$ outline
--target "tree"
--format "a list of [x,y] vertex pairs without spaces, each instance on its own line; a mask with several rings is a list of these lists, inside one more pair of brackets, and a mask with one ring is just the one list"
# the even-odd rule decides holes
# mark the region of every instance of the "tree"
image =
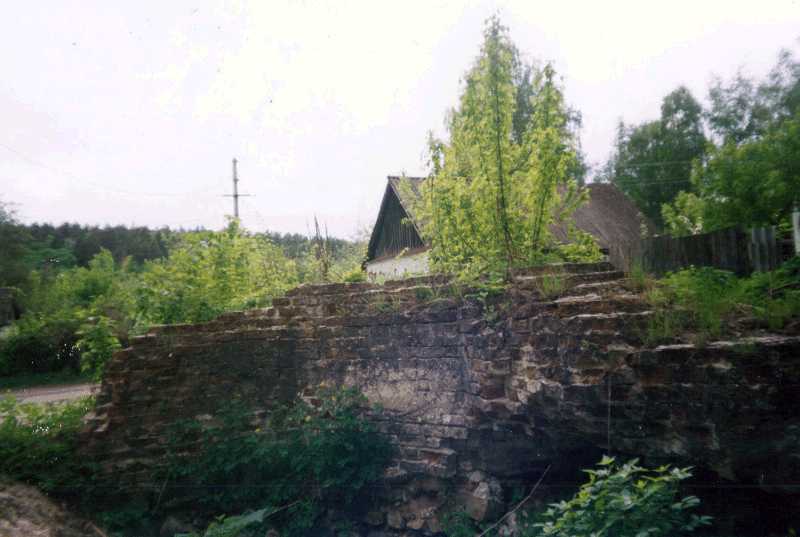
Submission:
[[4,203],[0,201],[0,286],[19,286],[27,280],[28,269],[24,259],[28,252],[27,244],[30,238],[25,228],[17,222],[14,212]]
[[712,151],[706,165],[695,170],[694,185],[704,202],[703,215],[703,226],[706,231],[731,226],[767,226],[788,222],[794,204],[800,200],[800,110],[794,117],[770,128],[760,139],[738,145],[731,140]]
[[776,64],[765,79],[761,81],[738,75],[726,83],[718,79],[714,81],[709,91],[711,106],[705,117],[718,145],[709,147],[705,161],[696,163],[692,175],[691,193],[685,193],[675,199],[675,203],[663,205],[662,212],[672,234],[680,234],[688,231],[683,225],[691,221],[694,231],[707,231],[732,226],[748,227],[787,224],[793,205],[800,201],[800,160],[797,156],[800,152],[800,63],[787,51],[782,51]]
[[417,210],[423,225],[423,232],[431,242],[431,261],[435,269],[468,275],[486,272],[509,274],[512,267],[532,264],[559,249],[550,236],[549,227],[557,219],[565,217],[582,199],[573,174],[577,168],[577,140],[570,128],[570,116],[551,65],[539,70],[523,64],[505,29],[496,17],[487,22],[481,53],[465,78],[465,86],[457,108],[449,113],[447,142],[431,138],[429,143],[431,174],[423,190],[422,202]]
[[779,55],[778,60],[764,81],[759,82],[740,73],[727,83],[716,77],[709,89],[710,108],[706,115],[710,129],[720,144],[729,143],[737,145],[756,140],[766,134],[769,129],[787,119],[791,119],[800,108],[800,63],[789,50],[782,50]]
[[662,223],[661,206],[673,201],[678,192],[691,190],[691,177],[692,163],[704,155],[706,143],[702,121],[702,107],[686,87],[679,87],[665,97],[662,103],[660,119],[643,123],[629,128],[623,122],[619,124],[614,152],[606,165],[600,178],[612,181],[634,200],[644,214],[657,223]]

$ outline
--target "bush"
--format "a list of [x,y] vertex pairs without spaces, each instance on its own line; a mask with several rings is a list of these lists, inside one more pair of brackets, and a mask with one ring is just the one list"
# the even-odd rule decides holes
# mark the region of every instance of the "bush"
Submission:
[[639,466],[636,459],[622,465],[617,464],[614,458],[604,457],[595,470],[586,470],[590,478],[572,499],[554,504],[544,513],[542,521],[531,526],[525,533],[530,536],[568,537],[670,537],[689,533],[698,527],[710,523],[711,518],[690,513],[700,502],[694,495],[678,499],[679,483],[691,476],[688,468],[671,468],[664,466],[650,470]]
[[343,274],[341,280],[347,283],[355,283],[368,281],[367,280],[366,272],[360,266],[348,271]]
[[758,318],[766,322],[773,329],[781,328],[789,318],[800,315],[800,256],[795,256],[773,272],[756,272],[740,284],[740,300],[750,305],[753,314]]
[[309,405],[301,400],[291,406],[277,408],[268,420],[253,430],[252,416],[239,405],[234,404],[222,410],[211,424],[202,424],[196,421],[186,421],[175,424],[170,439],[171,452],[168,474],[172,486],[168,486],[166,505],[173,507],[183,505],[202,506],[208,514],[242,512],[248,509],[282,510],[279,517],[271,517],[271,523],[281,523],[285,532],[301,534],[314,524],[322,505],[332,502],[347,506],[365,486],[380,476],[390,454],[390,445],[363,416],[366,399],[354,389],[333,389],[322,387]]
[[76,334],[79,338],[76,345],[80,352],[81,372],[90,374],[95,381],[100,381],[106,364],[110,359],[115,351],[122,347],[115,335],[113,321],[103,316],[89,318]]
[[701,331],[716,336],[721,333],[724,317],[732,312],[737,302],[737,291],[738,281],[733,273],[709,267],[693,267],[669,275],[660,282],[665,286],[675,302],[689,312],[693,324]]
[[18,403],[12,396],[0,400],[0,473],[12,479],[30,484],[47,492],[56,491],[64,493],[73,492],[81,480],[82,465],[75,455],[77,435],[82,423],[82,417],[94,406],[93,398],[89,397],[68,403],[43,405]]
[[24,373],[40,373],[63,370],[67,368],[77,371],[79,367],[79,354],[76,347],[76,338],[77,319],[53,319],[46,322],[34,316],[26,316],[15,324],[0,340],[0,376]]

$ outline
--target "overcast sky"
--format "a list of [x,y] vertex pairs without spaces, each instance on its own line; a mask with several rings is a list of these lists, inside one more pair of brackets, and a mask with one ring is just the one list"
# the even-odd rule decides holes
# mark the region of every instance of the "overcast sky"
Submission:
[[662,96],[683,83],[703,100],[712,74],[728,77],[740,69],[761,77],[774,64],[780,48],[800,49],[800,3],[796,0],[726,1],[480,1],[250,2],[106,1],[9,2],[0,23],[3,76],[0,80],[0,201],[12,202],[22,221],[220,228],[231,209],[231,158],[239,158],[240,191],[254,195],[241,201],[241,218],[248,229],[306,232],[315,213],[334,235],[346,237],[374,221],[388,174],[422,174],[426,131],[441,132],[445,111],[457,102],[461,78],[480,49],[484,19],[497,11],[520,50],[530,58],[552,62],[563,81],[568,102],[584,114],[582,142],[590,163],[600,163],[608,157],[617,121],[636,122],[657,117]]

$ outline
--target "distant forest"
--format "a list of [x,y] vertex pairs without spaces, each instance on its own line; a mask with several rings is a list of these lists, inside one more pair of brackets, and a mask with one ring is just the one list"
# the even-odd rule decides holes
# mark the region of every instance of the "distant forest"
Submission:
[[[165,258],[185,234],[207,231],[200,228],[188,230],[180,229],[115,226],[100,227],[68,223],[57,225],[35,223],[27,226],[7,217],[0,219],[0,242],[3,250],[0,262],[0,285],[16,285],[22,282],[31,270],[48,271],[78,267],[87,267],[91,259],[104,249],[109,251],[117,263],[127,259],[135,266],[141,266],[145,261]],[[314,245],[314,238],[296,233],[266,232],[251,234],[256,237],[265,238],[281,248],[287,258],[300,261],[308,257]],[[326,238],[334,261],[357,256],[363,246],[362,242],[335,238]]]

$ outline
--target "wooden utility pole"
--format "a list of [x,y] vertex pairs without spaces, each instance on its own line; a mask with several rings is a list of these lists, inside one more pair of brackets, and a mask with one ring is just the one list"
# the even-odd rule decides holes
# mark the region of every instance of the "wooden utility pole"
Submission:
[[238,221],[239,217],[239,205],[238,203],[239,197],[244,197],[251,196],[248,194],[238,194],[238,181],[239,183],[237,168],[238,161],[235,157],[232,161],[233,179],[233,194],[223,196],[228,197],[232,197],[234,204],[234,216]]

